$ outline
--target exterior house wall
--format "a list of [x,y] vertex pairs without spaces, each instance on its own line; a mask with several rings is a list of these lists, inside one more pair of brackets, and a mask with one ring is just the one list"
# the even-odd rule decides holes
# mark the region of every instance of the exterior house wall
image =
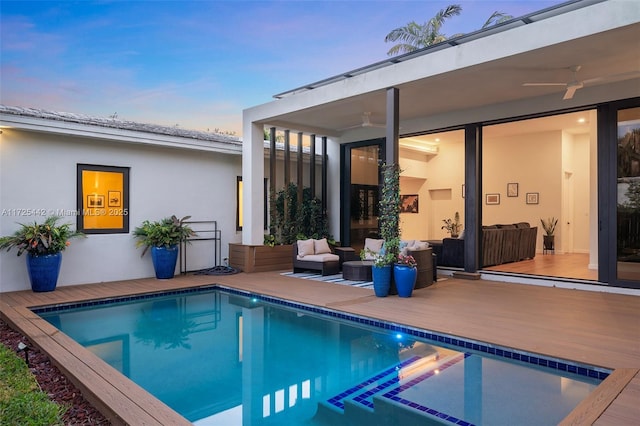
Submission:
[[[179,217],[190,215],[193,221],[216,220],[222,236],[222,258],[227,257],[228,243],[240,241],[235,230],[235,209],[230,207],[236,201],[236,176],[241,174],[241,155],[119,143],[116,141],[67,136],[5,128],[0,136],[0,210],[4,211],[0,219],[0,235],[9,235],[19,227],[16,223],[45,220],[45,212],[76,211],[76,167],[77,163],[126,167],[130,167],[130,231],[147,219],[157,220],[174,214]],[[134,237],[130,234],[89,235],[83,239],[74,239],[64,254],[58,286],[149,277],[154,275],[150,255],[140,258],[141,249],[136,249]],[[0,255],[0,275],[1,291],[30,289],[24,256],[16,257],[16,250]],[[214,266],[213,243],[198,242],[187,248],[189,270]],[[14,215],[11,209],[42,209],[44,216]],[[76,216],[68,215],[62,221],[76,224]]]

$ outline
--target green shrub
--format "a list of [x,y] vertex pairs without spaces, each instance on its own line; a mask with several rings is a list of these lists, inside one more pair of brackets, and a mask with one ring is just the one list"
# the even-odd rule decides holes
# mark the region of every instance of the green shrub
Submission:
[[63,425],[62,417],[66,409],[52,401],[48,397],[40,388],[35,378],[30,372],[25,362],[6,346],[0,344],[0,425],[31,425],[36,426]]

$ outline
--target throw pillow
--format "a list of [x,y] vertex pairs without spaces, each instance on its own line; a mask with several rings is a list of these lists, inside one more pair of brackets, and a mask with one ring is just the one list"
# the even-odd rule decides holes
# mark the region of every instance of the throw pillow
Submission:
[[421,250],[429,248],[429,246],[428,242],[416,241],[414,245],[411,248],[411,250],[418,251],[416,250]]
[[331,253],[331,250],[326,238],[325,238],[318,240],[314,240],[314,248],[315,254],[322,254]]
[[366,238],[364,247],[365,251],[370,251],[374,253],[379,253],[381,249],[384,242],[384,240],[382,239],[376,239]]
[[313,239],[309,239],[307,240],[299,240],[297,241],[298,247],[298,255],[299,257],[303,257],[307,255],[311,255],[315,254],[314,249],[314,241]]
[[399,244],[399,253],[405,256],[407,255],[408,251],[412,246],[413,244],[413,240],[409,241],[405,240],[401,240]]

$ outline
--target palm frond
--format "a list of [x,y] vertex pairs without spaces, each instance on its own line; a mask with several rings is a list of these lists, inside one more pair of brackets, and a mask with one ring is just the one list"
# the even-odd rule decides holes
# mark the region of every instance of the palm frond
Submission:
[[494,11],[493,13],[487,20],[482,27],[482,29],[484,29],[490,26],[502,23],[507,21],[513,19],[513,16],[498,11]]

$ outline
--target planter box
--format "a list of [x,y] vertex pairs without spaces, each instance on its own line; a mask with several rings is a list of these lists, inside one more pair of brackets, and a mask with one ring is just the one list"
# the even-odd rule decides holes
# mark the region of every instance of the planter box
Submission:
[[262,245],[246,245],[234,243],[229,243],[229,265],[242,271],[247,273],[285,270],[291,271],[293,267],[293,250],[292,245],[278,245],[273,247]]

